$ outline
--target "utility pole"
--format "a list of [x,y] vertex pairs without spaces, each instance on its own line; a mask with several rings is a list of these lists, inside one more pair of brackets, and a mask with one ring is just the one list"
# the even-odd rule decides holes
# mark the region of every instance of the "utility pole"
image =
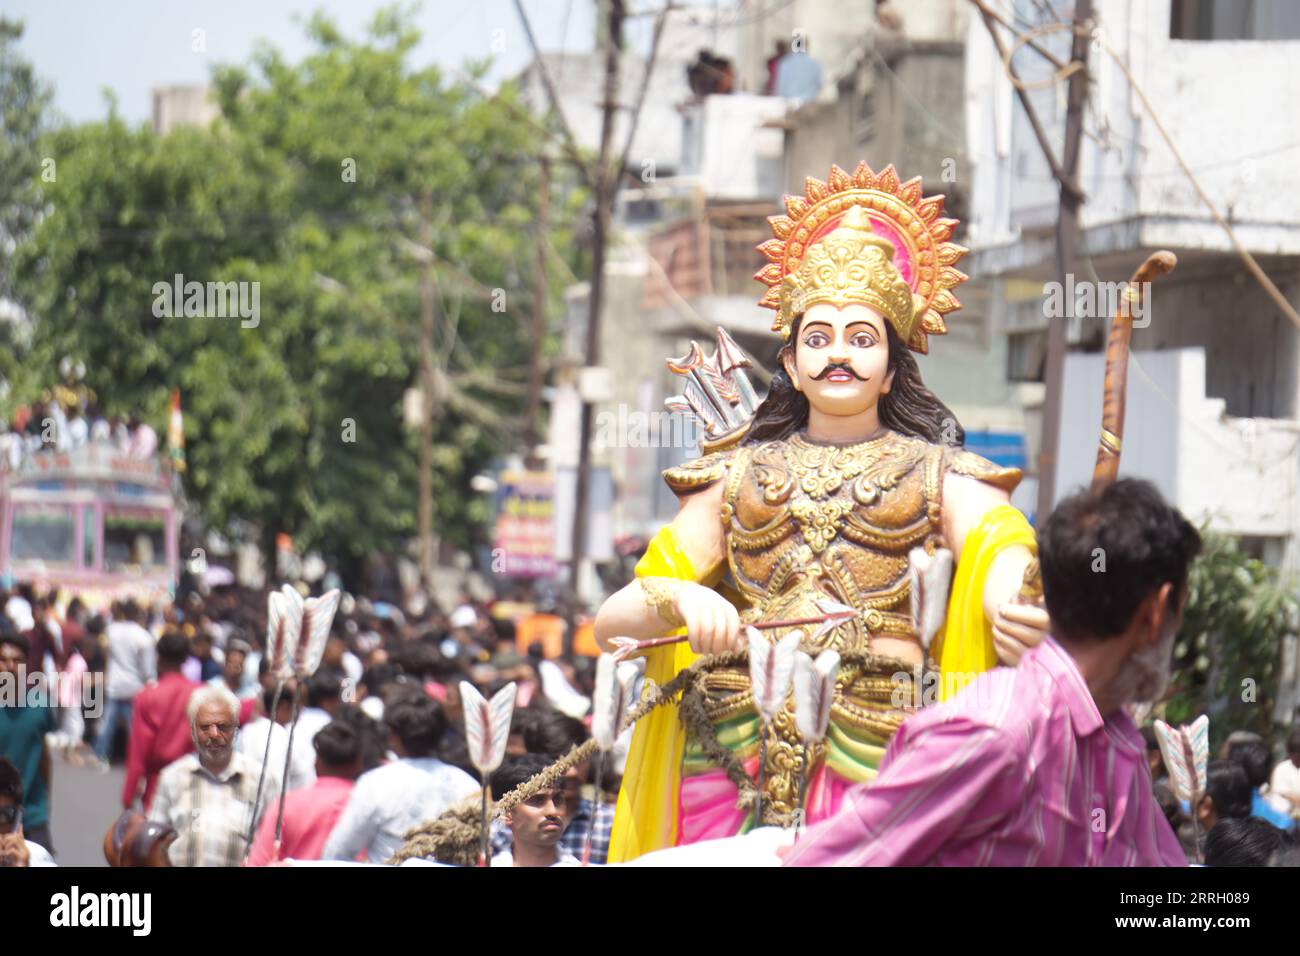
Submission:
[[432,192],[425,189],[420,198],[421,223],[420,243],[425,253],[420,285],[421,309],[420,351],[420,376],[422,396],[422,413],[420,422],[418,504],[419,570],[425,592],[431,596],[434,570],[433,523],[433,480],[432,469],[434,420],[434,263],[432,225]]
[[[624,0],[603,0],[608,12],[608,25],[605,31],[605,69],[600,146],[596,172],[596,206],[594,217],[592,265],[585,349],[585,367],[598,367],[601,357],[600,323],[604,294],[604,272],[606,245],[617,178],[611,163],[611,144],[616,113],[619,84],[619,69],[624,13]],[[583,400],[579,443],[579,462],[575,493],[573,533],[571,548],[570,589],[577,595],[582,565],[586,557],[591,469],[590,448],[594,409],[589,401]]]
[[[1059,196],[1059,209],[1056,230],[1056,260],[1057,278],[1063,288],[1070,288],[1066,277],[1078,270],[1079,209],[1084,199],[1076,187],[1088,81],[1087,61],[1091,38],[1087,28],[1092,18],[1092,0],[1076,0],[1073,18],[1074,29],[1070,62],[1082,64],[1068,79],[1064,145],[1061,166],[1062,179]],[[1044,521],[1054,505],[1056,468],[1060,443],[1063,377],[1066,346],[1067,323],[1073,316],[1073,302],[1066,301],[1066,318],[1049,320],[1045,377],[1046,391],[1043,412],[1040,453],[1038,461],[1039,481],[1036,513],[1038,522]]]
[[539,442],[539,424],[543,376],[542,351],[545,327],[545,315],[547,295],[546,252],[550,174],[550,161],[544,150],[539,157],[540,180],[536,232],[536,259],[533,312],[530,333],[528,392],[525,426],[526,468],[534,470],[541,466],[536,451]]

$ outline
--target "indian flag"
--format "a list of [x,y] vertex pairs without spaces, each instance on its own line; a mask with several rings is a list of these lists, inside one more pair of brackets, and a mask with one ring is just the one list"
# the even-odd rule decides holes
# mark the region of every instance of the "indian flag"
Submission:
[[172,391],[171,400],[171,408],[168,429],[168,442],[171,460],[176,471],[184,472],[186,468],[184,446],[184,433],[180,394],[178,389]]

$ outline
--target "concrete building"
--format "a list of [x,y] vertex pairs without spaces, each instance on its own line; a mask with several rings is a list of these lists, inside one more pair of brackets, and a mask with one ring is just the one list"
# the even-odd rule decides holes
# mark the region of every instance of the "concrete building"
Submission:
[[213,88],[205,84],[189,84],[154,88],[152,118],[154,131],[162,136],[177,126],[208,126],[221,114],[215,99]]
[[[1083,275],[1074,277],[1079,286],[1125,280],[1148,253],[1165,247],[1179,255],[1179,268],[1153,288],[1150,314],[1136,331],[1123,470],[1153,478],[1187,514],[1254,542],[1260,555],[1292,572],[1300,568],[1300,517],[1295,506],[1297,476],[1296,420],[1300,415],[1300,336],[1245,267],[1166,144],[1114,56],[1127,66],[1205,191],[1291,303],[1300,303],[1300,203],[1290,185],[1300,146],[1299,77],[1287,67],[1300,52],[1300,10],[1293,5],[1255,3],[1252,17],[1223,18],[1222,7],[1169,0],[1098,0],[1099,40],[1089,53],[1094,84],[1081,153]],[[969,271],[1007,343],[1008,371],[1012,378],[1041,379],[1046,339],[1045,295],[1056,278],[1053,248],[1058,191],[981,22],[969,26],[967,107],[972,156]],[[1088,477],[1100,418],[1099,354],[1071,354],[1066,365],[1064,436],[1055,480],[1057,499]],[[1076,350],[1099,349],[1111,309],[1099,306],[1071,321],[1069,338]],[[1063,96],[1046,87],[1031,94],[1051,142],[1062,142]],[[1031,51],[1021,50],[1014,63],[1031,86],[1052,69]],[[1059,56],[1067,53],[1067,34],[1043,38]],[[1031,400],[1026,418],[1038,420]]]
[[[782,194],[802,191],[804,175],[826,176],[833,162],[850,169],[863,158],[878,169],[894,161],[904,177],[924,176],[928,194],[946,193],[950,215],[963,216],[966,198],[963,108],[959,92],[964,74],[965,0],[918,0],[877,20],[875,0],[850,3],[798,0],[775,10],[747,2],[728,10],[686,8],[671,24],[685,40],[665,59],[667,36],[631,155],[633,171],[648,165],[656,173],[622,190],[606,279],[602,362],[609,387],[597,409],[593,461],[610,469],[617,492],[611,525],[614,535],[647,537],[674,514],[677,504],[658,476],[662,468],[697,454],[694,430],[664,411],[663,402],[681,383],[665,369],[664,358],[685,353],[692,338],[710,349],[715,327],[723,325],[756,361],[755,384],[763,390],[779,344],[770,331],[772,314],[756,305],[763,288],[751,276],[765,262],[754,247],[772,235],[766,217],[779,212]],[[971,446],[1013,465],[1024,462],[1021,387],[1005,382],[1005,337],[994,335],[990,313],[976,309],[949,315],[949,332],[921,362],[927,381],[954,410],[968,430]],[[596,55],[553,57],[543,57],[561,93],[562,108],[580,144],[592,149],[598,144],[602,59]],[[571,423],[553,431],[555,463],[576,459],[576,420],[584,291],[576,286],[569,310],[569,363],[558,371],[553,419]],[[803,101],[769,95],[769,59],[779,39],[807,50],[821,64],[824,81],[818,97]],[[688,63],[706,47],[734,62],[734,89],[726,95],[694,96],[686,80]],[[645,62],[630,52],[625,59],[620,100],[631,100]],[[524,73],[526,93],[539,111],[546,103],[535,66]],[[665,131],[670,114],[676,133]]]

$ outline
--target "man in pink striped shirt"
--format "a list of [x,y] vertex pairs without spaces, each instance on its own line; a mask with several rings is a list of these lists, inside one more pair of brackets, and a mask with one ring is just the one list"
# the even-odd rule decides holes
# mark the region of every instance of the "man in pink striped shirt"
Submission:
[[950,702],[920,711],[895,733],[876,779],[848,794],[838,815],[809,830],[784,857],[786,865],[940,865],[977,866],[1187,865],[1180,844],[1154,798],[1144,743],[1125,706],[1160,699],[1169,680],[1173,639],[1181,620],[1188,566],[1200,548],[1199,533],[1146,482],[1126,478],[1096,492],[1083,492],[1060,503],[1038,534],[1046,603],[1054,634],[1024,654],[1015,668],[999,668],[981,675]]
[[281,844],[277,855],[274,841],[278,806],[278,792],[263,796],[267,806],[246,862],[247,866],[264,866],[279,860],[319,860],[326,841],[344,810],[352,793],[355,779],[361,772],[360,742],[353,727],[337,719],[316,732],[313,742],[317,753],[315,779],[312,784],[286,793]]

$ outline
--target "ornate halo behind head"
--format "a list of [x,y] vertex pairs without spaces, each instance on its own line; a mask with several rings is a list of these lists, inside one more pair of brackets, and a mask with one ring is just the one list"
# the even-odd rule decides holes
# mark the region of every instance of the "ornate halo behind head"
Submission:
[[958,220],[942,217],[943,195],[924,197],[919,176],[902,184],[892,164],[876,174],[862,161],[851,175],[834,165],[826,182],[808,177],[804,197],[785,196],[786,215],[768,217],[775,237],[757,247],[770,262],[754,276],[769,286],[759,305],[778,310],[772,329],[788,340],[795,318],[817,302],[866,304],[884,315],[912,351],[928,352],[927,335],[946,333],[943,315],[961,306],[951,290],[968,277],[953,266],[968,250],[949,240]]

